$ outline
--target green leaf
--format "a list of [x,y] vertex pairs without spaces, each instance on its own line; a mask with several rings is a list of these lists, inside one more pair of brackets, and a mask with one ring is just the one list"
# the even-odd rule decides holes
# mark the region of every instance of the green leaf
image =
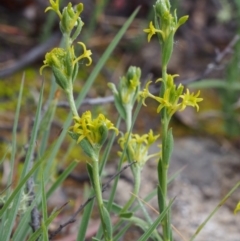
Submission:
[[172,128],[170,128],[167,133],[166,142],[165,146],[162,148],[165,148],[164,153],[165,151],[165,155],[163,159],[164,163],[164,165],[169,166],[171,156],[173,149],[174,141],[172,133]]
[[108,136],[108,131],[109,133],[107,126],[104,124],[100,126],[98,132],[99,130],[99,135],[100,133],[101,138],[98,143],[101,148],[102,146],[105,142]]
[[[18,210],[20,202],[22,191],[24,189],[22,189],[26,182],[29,177],[35,172],[38,167],[38,163],[35,163],[34,167],[33,167],[30,172],[29,169],[33,154],[37,137],[37,135],[39,127],[42,102],[44,85],[42,85],[38,104],[36,114],[36,116],[32,132],[31,138],[29,142],[29,147],[26,156],[23,168],[20,179],[20,182],[7,200],[3,207],[0,211],[0,217],[2,217],[5,211],[9,211],[7,213],[7,219],[3,218],[3,219],[5,223],[4,228],[1,228],[1,239],[4,240],[9,240],[10,236],[12,232],[12,228],[14,224]],[[8,206],[12,205],[11,210],[8,210]]]
[[94,182],[93,173],[93,169],[91,164],[87,163],[87,169],[90,180],[92,187],[94,187]]
[[[97,153],[96,152],[96,148],[93,148],[93,147],[90,142],[89,142],[87,138],[85,138],[81,140],[78,144],[82,149],[86,155],[92,159],[93,157],[94,159]],[[69,135],[75,140],[77,141],[80,135],[71,131],[68,131]]]
[[60,176],[58,176],[56,180],[53,184],[48,191],[46,195],[47,199],[51,196],[54,191],[58,188],[67,177],[74,169],[78,164],[76,161],[73,161],[64,171]]
[[94,238],[93,236],[92,241],[100,241],[102,240],[95,237]]
[[123,212],[125,213],[120,213],[119,216],[120,218],[129,219],[132,217],[133,213],[131,212]]
[[159,158],[157,169],[158,173],[158,179],[160,183],[160,181],[162,176],[163,170],[162,164],[162,160],[163,159]]
[[240,202],[238,202],[238,204],[236,206],[234,210],[234,214],[236,215],[240,210]]
[[178,26],[176,27],[180,27],[182,25],[188,20],[189,16],[187,15],[186,15],[182,17],[178,20],[178,25],[177,23]]
[[79,69],[79,65],[77,62],[74,66],[72,77],[72,82],[74,82],[76,80]]
[[123,109],[123,104],[118,95],[114,95],[114,103],[117,110],[122,119],[126,120],[126,112],[124,108]]
[[[94,201],[92,200],[84,209],[81,221],[80,226],[78,230],[78,236],[76,241],[85,241],[86,232],[89,224],[89,221],[91,217],[91,215],[93,208]],[[92,188],[90,195],[90,197],[94,195],[95,193],[93,189]]]
[[150,236],[151,236],[154,231],[163,219],[165,215],[166,215],[173,203],[173,199],[169,204],[166,209],[162,211],[161,215],[158,216],[158,217],[148,229],[140,238],[140,239],[137,240],[139,241],[148,241]]
[[114,236],[113,241],[117,241],[121,240],[125,233],[132,225],[133,224],[129,223],[124,227],[120,227],[122,228],[117,232],[116,236]]
[[42,205],[42,223],[41,227],[42,225],[43,235],[43,239],[44,241],[48,241],[49,240],[48,237],[48,233],[46,225],[45,225],[47,221],[48,215],[47,206],[47,202],[45,189],[44,174],[44,167],[42,164],[41,171],[41,189]]
[[239,91],[240,89],[240,84],[238,83],[233,83],[229,84],[226,80],[214,79],[203,79],[203,80],[195,82],[188,84],[188,87],[196,89],[207,89],[211,88],[224,89],[228,89],[234,91]]
[[106,232],[108,236],[109,240],[112,240],[112,223],[108,210],[104,207],[106,206],[102,206],[102,213],[103,217],[104,227],[106,230]]
[[54,118],[54,116],[56,109],[58,101],[58,98],[55,98],[48,102],[50,103],[50,104],[46,112],[45,112],[40,124],[39,131],[39,140],[41,137],[41,141],[39,150],[39,154],[40,156],[43,155],[45,150],[46,150],[48,143],[48,139],[50,134],[50,130],[51,124]]
[[46,226],[44,222],[43,221],[41,227],[42,225],[42,229],[43,241],[49,241],[48,235],[48,231]]
[[174,39],[174,32],[172,31],[169,35],[167,39],[165,41],[164,39],[162,50],[163,50],[162,57],[162,64],[163,66],[167,66],[173,51]]
[[162,212],[162,211],[164,207],[164,201],[165,199],[163,195],[162,190],[160,185],[158,185],[157,188],[158,194],[157,192],[158,196],[158,204],[160,212]]
[[68,80],[64,73],[63,72],[63,71],[58,68],[54,66],[50,67],[52,68],[53,73],[55,77],[55,79],[58,85],[64,90],[66,90],[68,86]]
[[[62,210],[62,208],[60,208],[60,209],[52,213],[49,217],[44,224],[46,228],[47,227],[51,224],[51,223],[59,214]],[[40,228],[29,237],[28,241],[36,241],[43,232],[43,227],[41,226]]]

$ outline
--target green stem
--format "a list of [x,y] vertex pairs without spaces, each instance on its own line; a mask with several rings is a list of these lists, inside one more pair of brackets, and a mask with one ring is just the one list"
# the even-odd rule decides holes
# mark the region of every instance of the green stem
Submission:
[[126,117],[126,126],[127,132],[129,132],[131,128],[132,124],[132,105],[128,104],[129,105],[125,105]]
[[[163,206],[162,204],[163,210],[160,211],[163,212],[167,207],[167,192],[168,174],[169,160],[167,160],[167,156],[170,156],[165,152],[169,151],[167,147],[167,138],[169,125],[169,121],[166,108],[164,108],[161,113],[162,114],[161,119],[162,133],[162,162],[161,160],[162,169],[161,167],[162,172],[160,176],[161,180],[159,180],[162,192],[163,200]],[[163,237],[164,241],[167,241],[171,240],[171,228],[170,219],[169,221],[170,216],[169,212],[168,212],[163,219],[162,223],[163,231]],[[163,83],[161,93],[161,97],[163,97],[165,90],[166,92],[167,71],[167,66],[163,66],[162,69],[162,75]]]
[[137,164],[133,164],[135,165],[134,168],[135,172],[134,173],[134,181],[135,181],[133,193],[131,196],[131,197],[125,205],[121,211],[121,213],[123,213],[127,211],[131,206],[135,200],[137,195],[138,195],[140,187],[141,179],[141,169]]
[[99,171],[99,163],[97,159],[93,160],[93,182],[96,198],[100,214],[101,221],[103,229],[104,237],[106,241],[110,241],[112,240],[111,236],[113,235],[109,233],[106,227],[106,222],[104,212],[104,206],[102,196],[102,192],[100,180]]
[[67,90],[66,91],[67,95],[70,108],[73,114],[73,116],[79,116],[78,113],[75,103],[75,101],[73,95],[73,89],[71,80],[69,80],[69,85]]

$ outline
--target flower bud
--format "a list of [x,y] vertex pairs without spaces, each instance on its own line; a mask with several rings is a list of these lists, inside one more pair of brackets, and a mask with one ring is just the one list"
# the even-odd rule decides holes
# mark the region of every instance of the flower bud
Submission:
[[160,19],[161,20],[169,13],[170,9],[170,5],[169,0],[157,0],[157,1],[155,5],[155,10],[157,15]]
[[69,56],[69,52],[66,52],[64,49],[60,48],[54,48],[53,50],[45,55],[44,65],[40,68],[40,74],[42,74],[42,70],[46,67],[51,67],[55,78],[57,83],[62,89],[66,90],[68,83],[69,78],[72,71],[70,68],[73,68],[67,64]]
[[74,27],[78,27],[77,24],[83,25],[83,23],[82,21],[78,21],[80,15],[83,10],[83,5],[84,4],[80,3],[76,6],[76,9],[73,8],[71,3],[69,3],[67,7],[64,8],[62,14],[62,18],[60,22],[60,28],[63,34],[66,33],[70,34]]

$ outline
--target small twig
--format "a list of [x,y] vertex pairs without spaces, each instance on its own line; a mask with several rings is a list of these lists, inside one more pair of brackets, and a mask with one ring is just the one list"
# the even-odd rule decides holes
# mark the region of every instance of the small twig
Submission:
[[13,74],[14,73],[22,69],[35,61],[45,54],[47,50],[51,49],[55,44],[58,39],[59,41],[60,36],[59,33],[55,33],[57,34],[53,34],[53,35],[50,39],[34,48],[28,52],[18,60],[16,60],[14,64],[8,68],[0,69],[0,78],[3,78]]
[[192,79],[186,80],[181,81],[181,83],[185,85],[190,84],[190,83],[199,81],[203,79],[207,76],[220,65],[221,61],[225,58],[226,55],[232,52],[233,48],[240,39],[240,35],[235,35],[234,37],[226,47],[223,51],[217,53],[217,54],[213,62],[209,63],[204,71],[201,75],[196,77]]
[[[69,220],[59,226],[58,229],[53,232],[49,235],[49,238],[50,240],[55,236],[65,227],[70,224],[75,222],[76,220],[77,215],[87,206],[87,204],[91,202],[95,197],[95,195],[87,199],[87,201],[83,204],[81,204],[77,211],[71,216]],[[111,177],[103,187],[102,190],[102,194],[105,191],[112,180],[116,178],[115,177],[119,175],[123,172],[129,167],[135,163],[137,163],[134,161],[124,167],[118,172]]]
[[[114,100],[114,96],[106,96],[108,97],[99,98],[101,97],[97,98],[87,98],[82,101],[82,106],[83,104],[96,105],[103,104],[113,102]],[[69,106],[68,102],[64,101],[60,101],[62,102],[58,102],[57,106],[60,107],[65,108],[69,108]]]

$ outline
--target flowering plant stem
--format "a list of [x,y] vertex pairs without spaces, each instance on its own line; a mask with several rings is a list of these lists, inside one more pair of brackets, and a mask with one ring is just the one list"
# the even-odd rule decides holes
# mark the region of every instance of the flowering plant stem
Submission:
[[112,239],[112,235],[111,228],[108,223],[110,220],[110,218],[107,210],[104,208],[102,196],[102,190],[100,181],[99,170],[99,161],[98,159],[94,159],[92,164],[93,172],[93,185],[95,192],[97,202],[99,210],[101,220],[103,231],[104,237],[106,241],[111,241]]
[[[161,190],[161,194],[163,198],[161,198],[162,202],[162,208],[161,212],[167,208],[167,192],[168,174],[168,170],[169,166],[168,161],[169,163],[168,156],[172,155],[169,151],[167,138],[169,125],[169,117],[168,119],[166,108],[164,108],[161,113],[161,126],[162,146],[162,159],[159,164],[162,167],[160,168],[161,172],[158,176],[159,176],[159,183]],[[171,240],[170,237],[171,224],[169,219],[170,217],[169,212],[169,210],[163,219],[162,223],[163,231],[163,237],[164,241]],[[163,97],[161,96],[165,91],[166,85],[167,71],[167,67],[163,65],[162,70],[162,77],[163,81],[162,88],[162,93],[160,93],[160,97]]]
[[78,113],[75,102],[73,95],[73,89],[72,84],[70,80],[69,82],[70,83],[67,90],[66,91],[67,96],[70,108],[73,114],[73,116],[78,116]]
[[134,174],[134,189],[131,197],[122,209],[121,213],[123,213],[127,211],[131,206],[135,200],[140,188],[141,180],[141,168],[139,166],[135,164],[132,170],[133,170]]

